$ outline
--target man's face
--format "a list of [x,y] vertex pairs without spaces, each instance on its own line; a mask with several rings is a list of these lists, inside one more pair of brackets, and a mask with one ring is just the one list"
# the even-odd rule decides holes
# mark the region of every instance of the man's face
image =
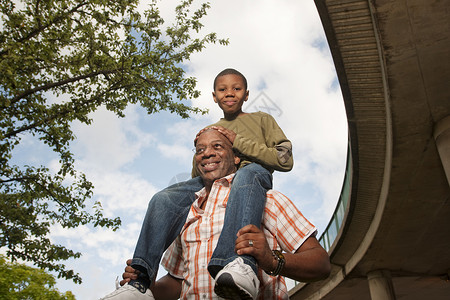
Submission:
[[198,171],[203,180],[205,185],[211,185],[215,180],[236,172],[236,166],[240,160],[233,152],[231,142],[223,135],[216,130],[211,129],[202,133],[197,139],[196,148],[195,160]]
[[244,81],[241,76],[234,74],[227,74],[229,75],[224,75],[217,78],[216,83],[215,89],[213,95],[214,100],[219,106],[223,111],[225,115],[238,115],[242,110],[242,106],[244,102],[248,100],[248,92],[246,89]]

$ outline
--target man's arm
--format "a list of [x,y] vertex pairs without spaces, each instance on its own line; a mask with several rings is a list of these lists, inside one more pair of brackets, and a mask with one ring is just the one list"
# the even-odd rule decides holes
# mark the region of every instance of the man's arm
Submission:
[[154,285],[151,286],[151,290],[156,300],[175,300],[179,299],[181,292],[182,280],[174,277],[168,274],[156,281]]
[[251,161],[256,162],[270,169],[285,172],[290,171],[293,167],[292,143],[287,138],[284,133],[275,120],[271,115],[261,112],[253,114],[249,114],[247,120],[246,118],[245,127],[251,132],[258,132],[262,130],[262,140],[256,136],[249,136],[246,134],[242,134],[236,133],[235,139],[232,147],[237,150]]
[[288,277],[297,281],[306,282],[316,281],[324,279],[328,277],[331,271],[331,267],[328,254],[319,243],[315,237],[309,237],[294,254],[284,253],[286,263],[281,271],[281,275]]
[[[327,278],[331,270],[328,254],[319,243],[315,237],[309,237],[294,254],[288,253],[283,253],[286,261],[280,275],[288,277],[297,281],[306,282],[318,281]],[[247,225],[239,231],[235,249],[239,255],[247,254],[254,256],[258,263],[259,267],[268,272],[276,270],[277,260],[273,257],[272,252],[267,242],[264,232],[254,225]],[[249,240],[253,240],[253,247],[249,246]]]

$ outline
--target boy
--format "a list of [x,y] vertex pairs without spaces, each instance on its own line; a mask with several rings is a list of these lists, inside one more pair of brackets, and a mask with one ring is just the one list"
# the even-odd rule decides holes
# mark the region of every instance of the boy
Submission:
[[[256,296],[259,283],[256,274],[257,270],[256,261],[252,256],[238,256],[234,250],[236,235],[239,229],[249,224],[260,226],[264,208],[267,190],[272,188],[272,174],[273,170],[288,171],[292,169],[293,163],[291,143],[271,116],[265,113],[243,113],[242,106],[249,96],[246,78],[235,69],[225,69],[216,76],[213,87],[213,99],[224,112],[224,117],[212,126],[229,139],[242,158],[241,166],[234,178],[227,205],[223,228],[219,240],[207,269],[216,281],[215,293],[228,299],[230,295],[241,294],[246,298]],[[192,179],[169,187],[155,195],[150,201],[132,261],[131,266],[140,271],[141,276],[102,299],[154,299],[147,287],[155,277],[162,254],[180,233],[191,205],[195,199],[195,193],[203,188],[203,182],[194,169]],[[215,168],[214,159],[208,164],[207,170],[214,172]],[[207,149],[196,147],[196,156]],[[249,276],[241,277],[243,267]]]

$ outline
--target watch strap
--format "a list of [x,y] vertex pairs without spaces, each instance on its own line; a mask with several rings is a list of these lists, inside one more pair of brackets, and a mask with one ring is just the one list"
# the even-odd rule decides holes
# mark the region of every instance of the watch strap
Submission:
[[277,260],[277,266],[275,269],[275,270],[268,272],[266,271],[267,274],[273,276],[278,276],[281,272],[282,269],[285,264],[285,258],[281,251],[277,250],[273,250],[272,253],[273,257]]

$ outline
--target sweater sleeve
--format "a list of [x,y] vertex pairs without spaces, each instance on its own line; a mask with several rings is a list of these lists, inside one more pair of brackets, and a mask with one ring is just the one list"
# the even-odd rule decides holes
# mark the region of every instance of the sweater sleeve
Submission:
[[251,161],[260,163],[260,164],[273,170],[285,172],[290,171],[293,167],[292,144],[287,138],[273,117],[268,114],[264,114],[260,122],[250,122],[246,125],[251,130],[261,130],[265,141],[261,141],[238,134],[237,133],[233,146],[237,150]]

